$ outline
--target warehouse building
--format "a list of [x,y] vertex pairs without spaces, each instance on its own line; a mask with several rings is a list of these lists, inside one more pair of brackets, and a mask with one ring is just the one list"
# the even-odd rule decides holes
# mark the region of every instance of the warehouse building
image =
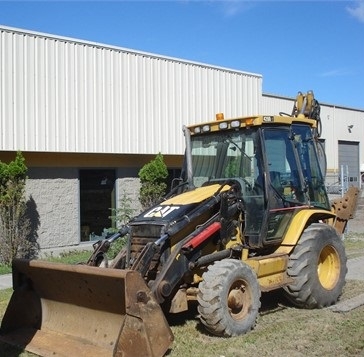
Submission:
[[42,248],[76,245],[102,233],[103,229],[110,227],[110,208],[116,207],[124,193],[133,195],[138,187],[138,171],[160,151],[171,173],[180,167],[184,150],[183,125],[214,118],[216,112],[223,112],[228,116],[236,116],[259,111],[262,83],[261,75],[236,71],[114,47],[3,27],[0,31],[1,56],[0,60],[1,106],[1,137],[0,160],[8,161],[14,158],[14,151],[22,151],[29,169],[28,191],[39,214],[38,237]]
[[[15,158],[15,151],[22,150],[28,169],[27,193],[36,212],[38,241],[42,249],[83,245],[101,235],[104,229],[111,226],[110,208],[117,208],[124,194],[135,198],[139,188],[138,172],[143,165],[151,160],[159,152],[163,154],[171,177],[178,174],[184,150],[183,125],[214,119],[216,113],[223,112],[226,118],[261,113],[291,112],[294,99],[262,94],[262,75],[244,72],[106,45],[0,26],[0,128],[1,132],[0,161],[7,162]],[[324,105],[322,111],[324,144],[330,153],[338,152],[328,158],[328,169],[337,174],[339,165],[355,152],[355,166],[350,178],[359,184],[356,170],[364,159],[359,133],[363,133],[363,111]],[[342,129],[351,127],[356,129],[347,133]],[[141,209],[135,199],[135,211]]]

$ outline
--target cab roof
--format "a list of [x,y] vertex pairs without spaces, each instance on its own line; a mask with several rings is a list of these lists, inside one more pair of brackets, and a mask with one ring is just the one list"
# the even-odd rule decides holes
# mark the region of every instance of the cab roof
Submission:
[[247,127],[264,126],[280,125],[284,125],[289,126],[295,123],[299,123],[308,125],[313,128],[317,127],[317,121],[314,119],[310,119],[303,115],[294,116],[276,115],[265,115],[247,116],[228,119],[223,119],[223,115],[221,113],[216,115],[217,120],[208,122],[190,125],[187,127],[190,131],[191,135],[199,134],[209,132],[213,132],[236,129]]

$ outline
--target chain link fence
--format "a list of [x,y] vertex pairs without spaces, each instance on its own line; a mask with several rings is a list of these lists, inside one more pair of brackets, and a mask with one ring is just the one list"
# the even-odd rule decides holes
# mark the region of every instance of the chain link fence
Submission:
[[[340,169],[340,172],[336,173],[327,173],[325,179],[325,184],[327,191],[328,195],[332,198],[337,198],[335,197],[343,196],[348,190],[350,185],[349,178],[348,166],[342,165]],[[363,176],[360,178],[361,182],[358,182],[360,189],[363,183],[364,174],[360,174]]]

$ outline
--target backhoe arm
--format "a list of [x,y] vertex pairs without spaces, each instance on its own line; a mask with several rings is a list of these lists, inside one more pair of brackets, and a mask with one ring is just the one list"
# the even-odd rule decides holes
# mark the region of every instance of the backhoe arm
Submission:
[[354,218],[356,211],[358,203],[358,199],[360,190],[356,187],[351,186],[348,190],[344,196],[331,202],[332,211],[336,214],[336,218],[332,224],[339,234],[343,234],[347,225],[348,221],[353,218]]

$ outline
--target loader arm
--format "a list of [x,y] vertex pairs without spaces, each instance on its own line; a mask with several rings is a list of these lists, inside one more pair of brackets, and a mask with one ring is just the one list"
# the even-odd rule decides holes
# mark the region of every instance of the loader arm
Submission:
[[100,240],[93,244],[94,251],[93,252],[90,257],[86,263],[86,265],[93,266],[100,266],[102,262],[106,262],[106,268],[108,264],[106,254],[109,250],[111,246],[116,240],[121,238],[128,234],[130,230],[128,226],[124,225],[119,231],[107,238],[102,240]]

